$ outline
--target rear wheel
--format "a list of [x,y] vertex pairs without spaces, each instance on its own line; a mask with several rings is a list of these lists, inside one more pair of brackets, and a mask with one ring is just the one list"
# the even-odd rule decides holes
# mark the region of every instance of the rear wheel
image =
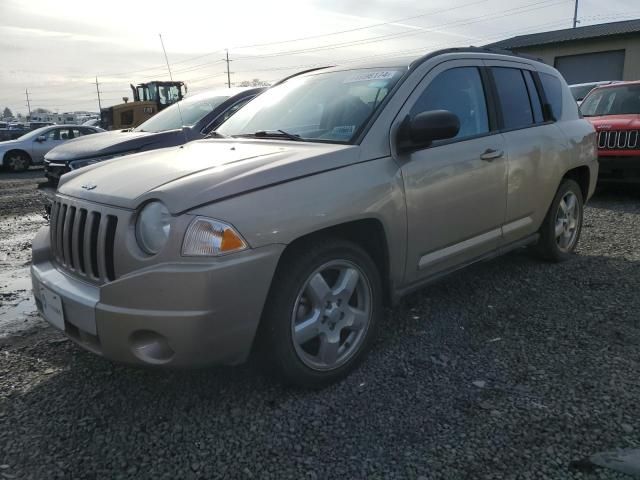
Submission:
[[566,179],[561,184],[539,232],[541,237],[535,247],[535,249],[539,256],[545,259],[558,262],[568,259],[576,248],[580,236],[583,219],[583,199],[580,187],[574,180]]
[[263,320],[264,352],[268,354],[276,371],[286,382],[305,387],[318,388],[342,378],[358,364],[371,344],[382,309],[382,292],[380,276],[374,263],[365,251],[353,243],[340,240],[332,240],[311,245],[309,249],[299,249],[286,258],[276,274]]
[[25,153],[18,151],[10,151],[5,155],[4,163],[10,171],[17,172],[21,172],[27,170],[30,164],[30,158]]

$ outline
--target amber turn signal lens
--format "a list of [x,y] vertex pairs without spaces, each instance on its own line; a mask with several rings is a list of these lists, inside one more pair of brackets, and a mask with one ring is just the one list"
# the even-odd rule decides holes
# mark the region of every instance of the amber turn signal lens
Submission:
[[182,252],[183,256],[215,256],[239,251],[249,248],[247,244],[232,226],[217,220],[204,217],[196,217],[192,222],[188,228],[183,243]]

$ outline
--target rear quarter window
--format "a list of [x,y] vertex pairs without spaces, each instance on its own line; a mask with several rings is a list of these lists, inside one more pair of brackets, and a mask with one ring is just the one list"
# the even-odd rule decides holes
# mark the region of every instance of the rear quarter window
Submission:
[[551,112],[556,121],[562,117],[563,106],[562,83],[558,78],[552,75],[545,73],[539,73],[539,76],[545,95],[550,106]]

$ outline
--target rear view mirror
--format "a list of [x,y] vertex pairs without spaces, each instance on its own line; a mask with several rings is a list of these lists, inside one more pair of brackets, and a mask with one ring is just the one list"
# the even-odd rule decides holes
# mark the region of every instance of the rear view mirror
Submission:
[[42,142],[46,141],[46,137],[43,135],[41,135],[36,138],[37,143],[38,142]]
[[397,138],[399,151],[410,151],[428,147],[435,141],[453,138],[457,135],[460,129],[460,122],[457,116],[452,112],[445,110],[436,110],[420,113],[412,118],[408,115],[403,121],[399,128]]

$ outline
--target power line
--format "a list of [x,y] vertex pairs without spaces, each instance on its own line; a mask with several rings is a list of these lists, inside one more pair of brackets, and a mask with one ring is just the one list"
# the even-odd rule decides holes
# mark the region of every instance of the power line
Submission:
[[[490,0],[477,0],[475,1],[454,7],[432,12],[434,11],[425,12],[421,14],[401,18],[385,22],[381,22],[371,25],[344,30],[331,32],[325,34],[321,34],[279,41],[256,44],[251,44],[232,47],[236,50],[289,43],[298,42],[307,40],[332,36],[384,26],[398,23],[430,15],[436,15],[482,3],[488,2]],[[161,70],[165,66],[157,66],[143,69],[126,72],[106,74],[102,74],[102,76],[119,76],[153,70]],[[174,63],[173,65],[180,64],[210,56],[221,52],[222,50],[215,51],[188,58]]]

